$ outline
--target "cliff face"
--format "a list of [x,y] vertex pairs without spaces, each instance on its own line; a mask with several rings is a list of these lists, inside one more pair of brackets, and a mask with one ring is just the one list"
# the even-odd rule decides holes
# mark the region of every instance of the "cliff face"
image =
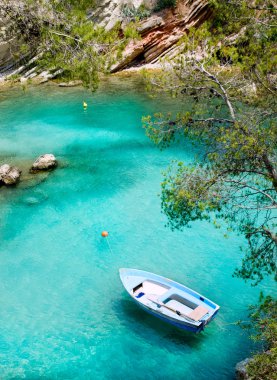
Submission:
[[165,55],[174,55],[174,51],[177,51],[176,45],[183,35],[192,27],[198,26],[211,16],[211,11],[206,0],[178,0],[176,8],[168,9],[158,12],[154,12],[157,1],[153,0],[137,0],[133,1],[125,0],[106,0],[98,10],[93,14],[92,18],[97,22],[109,29],[114,26],[119,21],[124,29],[125,18],[122,10],[123,6],[130,6],[130,2],[137,10],[142,5],[151,12],[151,16],[139,22],[138,28],[141,38],[139,41],[131,42],[124,51],[122,60],[112,67],[112,73],[134,65],[139,65],[149,63],[154,63],[161,57]]
[[15,54],[17,50],[18,46],[17,41],[13,38],[6,38],[6,29],[4,20],[0,20],[0,73],[1,71],[1,66],[5,67],[5,65],[8,65],[13,59],[13,54]]
[[[178,51],[177,43],[186,32],[192,27],[196,27],[210,17],[211,11],[208,5],[208,0],[177,0],[177,4],[175,8],[165,9],[159,12],[155,11],[158,0],[97,0],[95,9],[88,14],[88,18],[96,24],[103,26],[108,30],[112,29],[115,25],[119,25],[122,30],[133,20],[142,19],[137,23],[137,30],[142,38],[130,42],[123,53],[121,60],[114,65],[111,71],[114,72],[124,69],[124,68],[157,62],[159,58],[164,56],[173,57]],[[4,43],[0,41],[0,76],[7,74],[7,70],[10,66],[15,70],[22,62],[17,63],[15,60],[16,55],[14,49],[15,45],[12,40]],[[5,32],[5,24],[0,24],[0,35]],[[36,76],[32,72],[31,77]],[[14,73],[18,73],[17,69]]]
[[108,30],[112,29],[118,22],[121,23],[126,20],[126,15],[123,10],[124,7],[131,9],[138,10],[141,6],[150,11],[152,11],[157,4],[157,0],[98,0],[96,3],[96,8],[89,16],[91,20],[104,27]]

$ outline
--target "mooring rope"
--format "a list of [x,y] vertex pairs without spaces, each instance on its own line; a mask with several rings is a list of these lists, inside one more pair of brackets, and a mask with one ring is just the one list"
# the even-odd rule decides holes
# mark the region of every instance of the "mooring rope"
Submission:
[[105,237],[105,239],[107,242],[108,247],[111,253],[112,255],[113,253],[113,251],[110,245],[109,238],[107,237]]

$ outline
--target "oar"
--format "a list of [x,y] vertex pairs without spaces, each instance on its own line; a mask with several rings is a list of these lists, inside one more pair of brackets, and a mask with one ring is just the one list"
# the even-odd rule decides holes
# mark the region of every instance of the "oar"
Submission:
[[193,322],[197,322],[188,316],[175,309],[172,308],[161,302],[158,302],[157,300],[147,297],[147,299],[159,306],[162,307],[164,307],[173,312],[177,314],[177,315],[187,319]]

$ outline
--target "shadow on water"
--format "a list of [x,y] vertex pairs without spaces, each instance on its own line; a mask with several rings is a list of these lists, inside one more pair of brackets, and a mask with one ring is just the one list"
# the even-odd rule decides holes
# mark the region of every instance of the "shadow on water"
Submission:
[[181,345],[196,349],[203,342],[204,336],[200,334],[196,334],[185,331],[164,322],[142,310],[131,301],[123,299],[117,302],[114,306],[118,310],[120,309],[124,315],[125,320],[127,320],[129,329],[131,325],[134,332],[142,337],[147,340],[149,339],[149,335],[153,336],[153,333],[156,334],[156,338],[160,339],[167,340],[176,345]]
[[[153,151],[160,157],[160,150],[157,146],[155,151],[155,145],[148,139],[137,140],[129,139],[124,139],[113,141],[109,141],[108,143],[101,138],[100,137],[98,146],[92,145],[90,141],[84,142],[85,141],[75,142],[68,145],[65,150],[64,155],[67,159],[72,158],[77,158],[82,154],[84,158],[88,158],[92,156],[98,157],[100,155],[108,156],[121,153],[125,155],[128,151],[132,153],[136,152],[135,153],[139,156],[138,150],[143,150],[143,154],[149,153],[153,155]],[[173,146],[172,150],[178,147],[181,149],[182,145],[177,143]],[[186,152],[188,149],[186,146]]]

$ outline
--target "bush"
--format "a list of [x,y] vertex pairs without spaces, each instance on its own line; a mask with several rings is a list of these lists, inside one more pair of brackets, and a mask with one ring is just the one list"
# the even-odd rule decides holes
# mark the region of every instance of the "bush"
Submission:
[[253,330],[252,339],[262,344],[262,352],[254,355],[249,362],[246,368],[248,376],[252,380],[258,380],[263,379],[272,380],[276,380],[277,358],[277,300],[269,296],[265,297],[261,293],[260,304],[257,306],[252,306],[250,316],[251,322],[242,327]]
[[122,6],[121,11],[122,15],[130,22],[131,21],[139,21],[144,19],[150,16],[151,15],[151,11],[146,8],[142,5],[137,9],[132,5],[130,6],[125,4],[125,5]]
[[157,5],[155,9],[157,11],[167,8],[175,7],[176,5],[176,0],[158,0]]

